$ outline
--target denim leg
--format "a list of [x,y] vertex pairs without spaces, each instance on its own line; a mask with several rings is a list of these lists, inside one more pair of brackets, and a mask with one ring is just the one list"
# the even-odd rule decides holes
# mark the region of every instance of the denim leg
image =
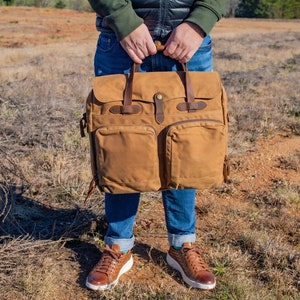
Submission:
[[186,189],[182,190],[167,190],[162,192],[162,195],[164,207],[166,224],[168,232],[168,236],[169,244],[176,247],[181,247],[184,242],[194,242],[196,238],[195,229],[196,222],[195,209],[195,197],[196,193],[194,189]]
[[210,35],[207,35],[204,39],[201,45],[201,46],[196,52],[188,63],[188,70],[191,71],[206,71],[208,72],[213,71],[213,62],[212,47],[212,43]]
[[121,251],[129,250],[133,247],[134,243],[133,228],[137,211],[138,209],[140,194],[138,193],[134,193],[130,194],[105,194],[105,210],[106,218],[108,222],[108,227],[104,241],[108,245],[119,244]]
[[97,44],[96,51],[94,58],[94,70],[95,76],[100,76],[114,74],[124,74],[129,73],[132,65],[132,61],[120,44],[117,40],[114,34],[102,33],[99,36]]

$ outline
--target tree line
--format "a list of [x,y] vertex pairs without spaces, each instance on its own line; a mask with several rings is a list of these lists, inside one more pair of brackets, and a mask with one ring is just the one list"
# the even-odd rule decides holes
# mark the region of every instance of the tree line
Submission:
[[92,10],[89,4],[88,0],[0,0],[0,5],[7,5],[24,6],[45,7],[49,7],[61,9],[67,8],[68,9],[80,11],[92,11]]
[[272,18],[281,19],[296,19],[300,18],[300,0],[243,0],[241,1],[230,1],[230,6],[235,2],[236,4],[234,12],[234,15],[230,15],[233,17],[250,18],[269,18],[274,19]]
[[[226,10],[225,17],[252,18],[289,19],[296,19],[300,18],[300,0],[230,0]],[[62,9],[65,8],[79,10],[92,11],[87,0],[0,0],[0,5],[15,5],[43,7],[53,7]]]

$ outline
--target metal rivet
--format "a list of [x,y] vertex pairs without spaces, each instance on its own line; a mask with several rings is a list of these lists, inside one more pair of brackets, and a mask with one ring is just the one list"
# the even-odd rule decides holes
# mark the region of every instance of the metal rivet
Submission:
[[163,99],[163,95],[159,93],[158,92],[155,96],[157,100],[162,100]]

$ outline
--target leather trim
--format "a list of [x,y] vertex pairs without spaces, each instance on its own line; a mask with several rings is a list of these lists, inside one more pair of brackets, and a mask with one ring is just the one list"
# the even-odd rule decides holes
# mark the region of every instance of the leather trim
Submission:
[[138,105],[125,105],[127,106],[119,105],[115,105],[110,108],[109,111],[114,114],[136,114],[140,112],[141,112],[141,107]]
[[163,95],[161,93],[157,93],[154,95],[155,111],[155,118],[157,123],[160,124],[164,121],[164,102],[163,104],[164,99]]
[[180,111],[188,111],[190,112],[198,110],[202,110],[206,108],[207,106],[207,104],[206,103],[201,101],[202,102],[184,102],[180,103],[177,105],[177,109]]

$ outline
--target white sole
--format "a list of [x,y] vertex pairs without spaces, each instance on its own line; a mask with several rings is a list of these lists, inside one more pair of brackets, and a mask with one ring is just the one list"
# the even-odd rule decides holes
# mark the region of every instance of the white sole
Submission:
[[214,289],[216,285],[216,280],[214,283],[210,284],[203,284],[196,281],[192,280],[186,276],[186,275],[178,262],[169,255],[169,253],[167,253],[167,257],[166,258],[167,262],[171,267],[180,272],[184,281],[185,282],[189,285],[196,288],[208,290],[210,289]]
[[130,258],[124,265],[121,269],[116,280],[108,284],[104,285],[95,285],[91,284],[88,280],[88,278],[86,279],[86,283],[85,283],[88,288],[95,291],[100,290],[106,290],[111,288],[118,283],[118,281],[121,275],[125,273],[131,269],[133,265],[133,259],[132,254]]

